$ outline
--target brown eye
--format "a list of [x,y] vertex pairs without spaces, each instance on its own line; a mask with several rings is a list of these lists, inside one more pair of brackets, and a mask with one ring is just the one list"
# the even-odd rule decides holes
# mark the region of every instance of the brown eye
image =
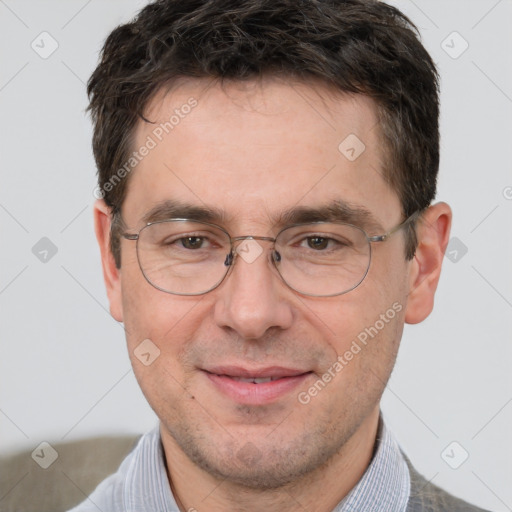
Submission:
[[308,246],[313,249],[320,249],[320,250],[324,249],[328,247],[329,240],[328,238],[320,237],[308,237],[307,240]]
[[179,240],[183,246],[187,249],[200,249],[203,242],[203,237],[190,236],[192,237],[180,238]]

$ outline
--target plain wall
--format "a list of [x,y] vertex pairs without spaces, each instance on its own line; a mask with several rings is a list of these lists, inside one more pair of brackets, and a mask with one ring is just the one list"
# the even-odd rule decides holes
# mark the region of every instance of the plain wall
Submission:
[[[145,2],[132,0],[69,1],[10,0],[0,3],[0,27],[2,70],[0,74],[1,146],[0,226],[3,251],[0,278],[1,343],[0,348],[0,453],[34,448],[42,441],[58,442],[104,433],[143,433],[157,422],[135,380],[125,348],[123,327],[110,318],[92,222],[96,170],[91,151],[91,124],[84,112],[87,104],[85,84],[95,66],[103,40],[115,26],[130,19]],[[419,27],[424,43],[439,67],[442,80],[442,147],[438,200],[448,201],[455,212],[449,256],[445,260],[434,312],[424,323],[405,328],[400,354],[382,403],[385,419],[418,470],[435,483],[468,500],[494,511],[512,510],[512,285],[512,166],[512,0],[405,0],[395,2]],[[451,469],[440,454],[455,440],[470,456],[458,469]],[[48,32],[59,47],[45,59],[30,46],[34,40],[39,52],[50,51],[53,40],[41,32]],[[51,257],[51,246],[40,238],[49,238],[58,251]],[[35,256],[49,249],[46,263]]]

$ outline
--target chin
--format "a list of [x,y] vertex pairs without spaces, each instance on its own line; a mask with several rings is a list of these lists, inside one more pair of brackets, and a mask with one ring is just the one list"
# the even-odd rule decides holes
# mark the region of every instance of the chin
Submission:
[[245,442],[230,436],[226,439],[209,442],[204,437],[198,438],[189,434],[173,436],[174,440],[189,459],[197,466],[215,478],[245,488],[259,491],[278,489],[299,481],[302,477],[309,476],[316,470],[327,464],[331,457],[337,453],[346,441],[345,435],[335,440],[324,432],[319,432],[300,435],[294,439],[272,438],[272,436],[261,438],[253,443],[249,440]]

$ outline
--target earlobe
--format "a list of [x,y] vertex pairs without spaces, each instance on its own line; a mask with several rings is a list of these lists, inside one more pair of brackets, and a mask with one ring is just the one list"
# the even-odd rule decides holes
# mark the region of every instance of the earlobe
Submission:
[[117,268],[115,262],[110,246],[111,210],[102,199],[96,201],[94,208],[94,222],[96,237],[99,245],[101,256],[103,275],[110,306],[110,312],[114,319],[120,322],[123,322],[121,289],[120,274],[120,269]]
[[418,239],[418,246],[413,260],[410,267],[409,280],[409,288],[405,318],[405,323],[416,324],[426,319],[433,309],[435,292],[439,281],[444,254],[449,240],[452,215],[450,207],[445,203],[441,202],[429,207],[418,221],[416,230]]

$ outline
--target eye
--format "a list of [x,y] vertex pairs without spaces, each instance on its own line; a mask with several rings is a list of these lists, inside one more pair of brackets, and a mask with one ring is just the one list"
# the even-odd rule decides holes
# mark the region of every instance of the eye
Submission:
[[314,236],[316,237],[309,237],[306,239],[309,247],[313,249],[324,249],[328,247],[329,243],[329,239],[324,237],[320,237]]
[[190,236],[186,237],[180,238],[176,241],[179,241],[184,248],[193,250],[194,249],[199,249],[203,248],[202,245],[205,240],[208,240],[204,237],[194,236]]
[[177,250],[187,250],[191,251],[203,249],[210,249],[214,246],[214,241],[210,239],[210,237],[192,233],[185,233],[166,237],[160,242],[161,246],[168,249]]
[[327,237],[315,235],[306,237],[301,243],[307,242],[307,247],[315,250],[320,252],[329,249],[337,249],[347,247],[348,244],[342,241]]

